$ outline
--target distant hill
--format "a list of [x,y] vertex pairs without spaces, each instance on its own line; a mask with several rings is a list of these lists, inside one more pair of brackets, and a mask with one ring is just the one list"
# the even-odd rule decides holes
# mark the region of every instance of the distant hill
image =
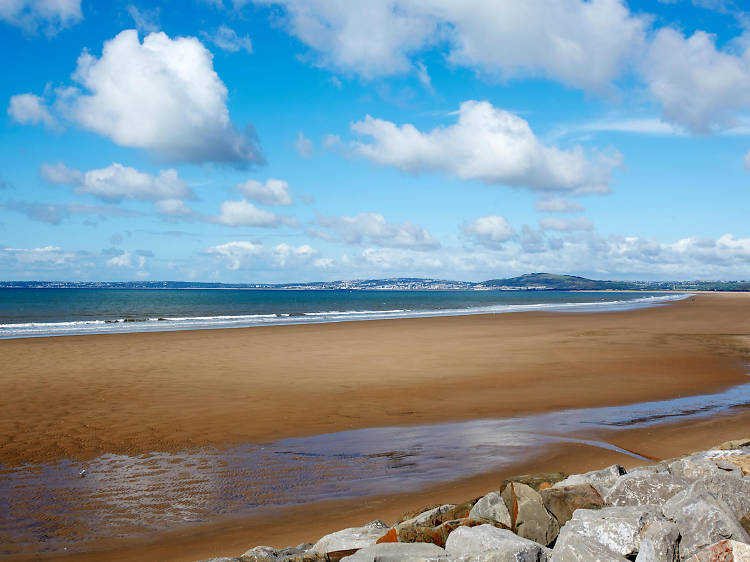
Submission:
[[615,281],[593,280],[581,277],[568,275],[559,275],[547,273],[533,273],[511,278],[489,280],[481,283],[482,286],[495,288],[502,287],[525,288],[525,289],[534,288],[541,290],[613,290],[642,289],[643,285],[629,282]]

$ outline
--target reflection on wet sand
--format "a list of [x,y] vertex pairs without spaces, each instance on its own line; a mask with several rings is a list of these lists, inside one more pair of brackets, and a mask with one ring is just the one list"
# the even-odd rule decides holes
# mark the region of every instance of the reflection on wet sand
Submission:
[[644,458],[600,440],[585,439],[586,432],[648,426],[673,419],[692,419],[750,405],[750,382],[719,393],[616,407],[570,410],[530,416],[421,426],[370,428],[280,441],[268,446],[244,445],[223,450],[205,449],[179,453],[157,453],[132,457],[107,453],[84,464],[68,461],[12,467],[0,466],[0,555],[86,549],[87,543],[103,539],[134,537],[223,516],[247,515],[278,507],[330,499],[392,493],[468,476],[522,462],[536,455],[543,446],[562,441],[580,442]]

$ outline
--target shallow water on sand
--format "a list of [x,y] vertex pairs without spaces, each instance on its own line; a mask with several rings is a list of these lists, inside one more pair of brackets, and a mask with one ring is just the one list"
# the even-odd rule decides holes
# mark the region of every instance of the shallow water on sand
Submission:
[[14,467],[0,466],[0,555],[86,549],[87,543],[105,539],[133,537],[221,517],[259,514],[268,509],[335,498],[349,498],[411,490],[516,464],[537,455],[544,446],[561,442],[582,442],[646,459],[602,441],[580,439],[575,436],[593,430],[615,430],[715,415],[730,409],[750,406],[750,382],[719,393],[614,407],[569,410],[529,416],[409,427],[369,428],[301,438],[286,439],[267,446],[243,445],[222,450],[206,449],[176,453],[156,453],[134,457],[108,454],[84,463],[70,461]]

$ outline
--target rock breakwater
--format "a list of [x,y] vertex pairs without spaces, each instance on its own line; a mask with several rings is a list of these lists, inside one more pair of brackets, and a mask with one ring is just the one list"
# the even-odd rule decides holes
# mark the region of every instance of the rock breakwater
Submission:
[[394,561],[497,562],[625,562],[713,562],[750,561],[750,438],[727,442],[709,450],[630,469],[616,465],[600,470],[569,476],[559,473],[528,475],[503,480],[498,489],[463,503],[427,506],[411,512],[391,526],[379,521],[330,533],[315,542],[279,549],[259,545],[234,558],[214,558],[209,562],[390,562]]

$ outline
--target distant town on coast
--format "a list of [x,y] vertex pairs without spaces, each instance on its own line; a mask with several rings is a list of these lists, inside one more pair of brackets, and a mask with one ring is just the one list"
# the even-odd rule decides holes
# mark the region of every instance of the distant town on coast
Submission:
[[550,291],[584,291],[588,290],[635,291],[750,291],[750,280],[724,281],[633,281],[593,280],[577,276],[542,273],[532,273],[516,277],[475,282],[422,278],[401,278],[346,280],[272,284],[262,283],[224,283],[173,281],[0,281],[0,288],[57,288],[146,289],[264,289],[287,290],[451,290]]

